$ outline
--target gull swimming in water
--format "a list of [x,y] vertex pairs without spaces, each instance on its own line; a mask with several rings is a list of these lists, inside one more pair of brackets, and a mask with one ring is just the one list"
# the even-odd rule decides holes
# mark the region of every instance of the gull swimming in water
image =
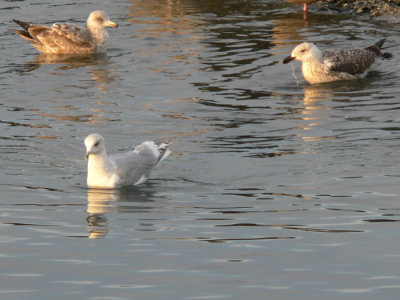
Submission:
[[89,188],[117,188],[125,186],[136,185],[140,184],[146,181],[154,167],[172,152],[168,148],[169,144],[156,145],[153,141],[146,141],[136,147],[131,151],[123,153],[115,154],[108,156],[106,152],[104,138],[99,134],[91,134],[85,138],[84,143],[86,147],[86,153],[85,158],[88,162],[87,184]]
[[14,19],[13,21],[20,25],[24,30],[17,31],[18,35],[31,42],[33,47],[46,54],[82,54],[105,53],[108,45],[109,36],[105,28],[108,27],[118,28],[118,24],[110,21],[106,13],[99,10],[91,13],[87,20],[87,29],[70,23],[56,23],[51,26],[52,27],[32,24]]
[[335,81],[342,80],[348,80],[362,78],[366,76],[368,70],[378,57],[391,58],[392,54],[380,51],[386,39],[382,39],[373,45],[363,49],[326,49],[322,51],[314,44],[306,42],[302,43],[295,47],[290,56],[286,57],[283,61],[285,64],[293,60],[298,60],[302,62],[302,72],[305,79],[308,83],[312,84]]

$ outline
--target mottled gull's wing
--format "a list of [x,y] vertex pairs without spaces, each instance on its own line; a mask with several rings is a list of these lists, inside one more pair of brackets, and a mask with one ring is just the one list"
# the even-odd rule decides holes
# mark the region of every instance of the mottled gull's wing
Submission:
[[140,145],[136,147],[134,151],[118,154],[110,155],[109,158],[116,166],[115,174],[120,178],[121,184],[126,185],[139,184],[147,180],[148,176],[150,175],[151,171],[160,160],[160,153],[157,148],[157,145],[153,142],[145,142]]
[[375,52],[368,49],[351,49],[347,50],[343,49],[328,49],[323,51],[324,64],[327,66],[330,71],[343,72],[355,75],[364,73],[374,62],[377,56]]
[[[14,22],[21,26],[24,30],[18,30],[17,33],[23,38],[28,40],[33,43],[40,44],[42,43],[36,38],[37,34],[51,30],[51,28],[47,26],[36,25],[21,21],[14,19],[13,20]],[[30,31],[32,28],[33,30],[33,36]]]
[[57,23],[52,25],[51,27],[26,23],[18,20],[13,20],[22,27],[26,31],[18,31],[18,34],[22,37],[30,41],[40,50],[46,53],[52,53],[56,54],[61,53],[86,53],[92,51],[94,46],[92,34],[90,32],[87,28],[83,28],[73,24],[67,23],[61,24]]
[[93,46],[93,39],[91,34],[89,30],[85,28],[80,27],[76,25],[67,23],[61,24],[56,23],[51,27],[47,27],[45,31],[42,26],[33,25],[29,28],[29,32],[34,38],[42,43],[46,48],[61,49],[65,53],[69,52],[73,53],[80,52],[91,49]]

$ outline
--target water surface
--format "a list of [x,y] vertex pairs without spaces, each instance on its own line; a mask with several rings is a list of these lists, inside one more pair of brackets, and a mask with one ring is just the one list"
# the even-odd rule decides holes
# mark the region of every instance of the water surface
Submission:
[[[3,42],[0,46],[1,134],[0,154],[2,179],[0,185],[0,298],[5,299],[320,299],[397,299],[400,290],[399,187],[399,72],[398,48],[391,49],[395,55],[390,61],[383,61],[363,80],[309,86],[302,78],[299,64],[284,65],[280,62],[301,40],[313,41],[321,47],[365,47],[386,36],[388,45],[399,43],[397,19],[374,20],[311,8],[308,20],[304,20],[301,7],[281,1],[191,1],[131,0],[105,3],[91,0],[79,4],[58,0],[46,3],[40,1],[6,2],[0,4],[0,32]],[[173,153],[154,172],[147,184],[118,191],[86,190],[83,138],[93,131],[105,136],[108,152],[123,151],[145,140],[171,141]],[[44,24],[65,21],[83,24],[89,13],[98,8],[105,9],[121,28],[109,30],[111,41],[107,55],[89,59],[56,61],[39,54],[13,31],[18,27],[9,20],[13,18]]]

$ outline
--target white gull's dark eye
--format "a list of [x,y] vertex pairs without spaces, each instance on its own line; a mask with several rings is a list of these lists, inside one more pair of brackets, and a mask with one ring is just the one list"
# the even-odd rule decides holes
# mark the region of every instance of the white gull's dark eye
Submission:
[[94,145],[94,147],[97,147],[99,144],[99,142],[96,142]]

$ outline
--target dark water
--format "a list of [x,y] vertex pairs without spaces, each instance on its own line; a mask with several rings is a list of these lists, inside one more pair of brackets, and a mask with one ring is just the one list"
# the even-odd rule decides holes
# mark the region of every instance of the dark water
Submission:
[[[314,41],[321,47],[365,47],[386,36],[388,45],[399,43],[397,19],[371,19],[311,9],[308,20],[304,20],[300,7],[281,1],[188,1],[90,1],[76,3],[58,0],[49,2],[35,1],[3,1],[0,5],[1,62],[0,67],[1,173],[0,192],[0,299],[398,299],[400,290],[400,207],[399,134],[400,124],[399,47],[391,48],[395,58],[383,62],[364,80],[309,86],[302,79],[299,64],[284,65],[279,62],[302,40]],[[104,134],[109,152],[126,150],[144,140],[171,141],[173,154],[160,165],[146,184],[121,191],[88,191],[85,186],[84,137],[93,132]],[[47,24],[57,21],[84,22],[90,12],[99,8],[105,9],[121,28],[110,30],[111,42],[107,56],[58,62],[39,55],[27,42],[16,36],[12,18]]]

